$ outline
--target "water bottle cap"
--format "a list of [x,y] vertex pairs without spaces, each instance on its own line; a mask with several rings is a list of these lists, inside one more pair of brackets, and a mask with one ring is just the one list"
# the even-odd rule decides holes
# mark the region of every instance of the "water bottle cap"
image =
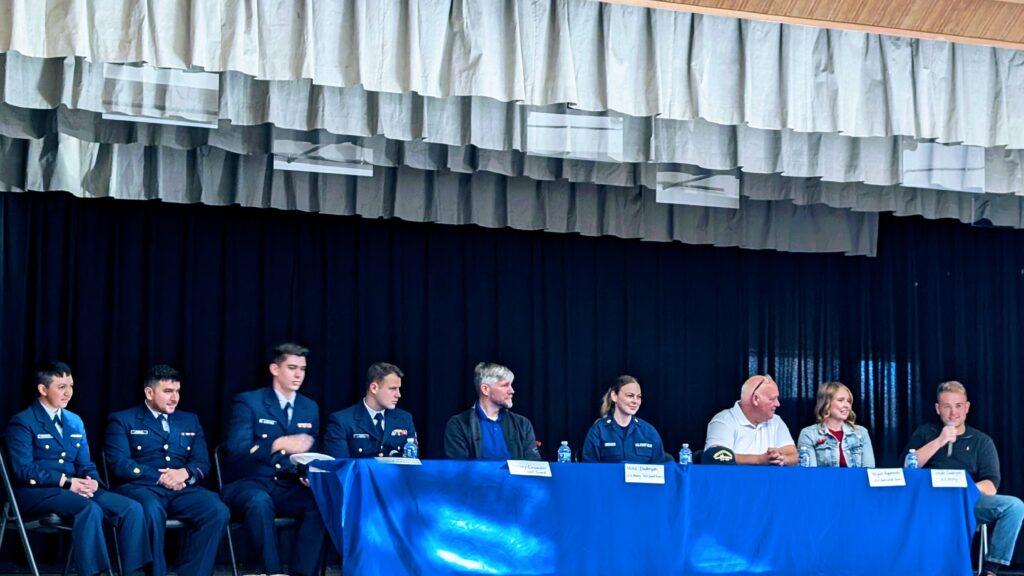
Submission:
[[688,443],[684,443],[681,445],[685,448],[688,448],[689,446],[689,444]]
[[561,445],[566,446],[568,445],[568,441],[564,440],[562,442],[561,440]]
[[910,449],[909,452],[912,453],[916,453],[916,449]]

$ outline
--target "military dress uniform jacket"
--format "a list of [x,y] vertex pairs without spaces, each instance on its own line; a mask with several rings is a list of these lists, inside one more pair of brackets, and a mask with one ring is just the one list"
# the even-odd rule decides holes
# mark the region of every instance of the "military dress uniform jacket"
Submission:
[[318,407],[314,401],[300,394],[296,394],[292,410],[293,414],[290,425],[272,387],[268,387],[238,394],[233,402],[228,430],[227,448],[230,464],[223,471],[226,483],[245,478],[263,478],[279,480],[294,478],[298,472],[284,451],[270,452],[275,440],[283,435],[306,434],[314,437],[314,443],[310,450],[317,451],[316,442],[320,432]]
[[161,468],[188,469],[190,483],[201,481],[210,474],[210,461],[203,431],[196,414],[176,410],[168,416],[169,433],[165,432],[160,422],[144,403],[134,408],[114,413],[109,416],[104,447],[110,474],[120,483],[131,483],[150,486],[157,485]]
[[24,514],[56,513],[73,522],[73,556],[78,574],[94,574],[111,570],[104,535],[104,518],[115,525],[115,532],[121,547],[121,562],[127,574],[137,570],[151,561],[151,549],[145,536],[142,506],[127,498],[102,489],[96,491],[92,498],[85,498],[60,487],[61,476],[99,480],[97,469],[91,458],[83,421],[79,416],[65,409],[60,412],[63,435],[58,431],[43,406],[37,401],[13,417],[7,429],[7,448],[19,507]]
[[416,432],[411,414],[401,409],[384,410],[384,428],[383,435],[368,413],[365,403],[361,399],[357,404],[332,414],[326,427],[324,442],[324,449],[327,454],[336,458],[362,458],[366,457],[400,455],[408,438],[416,438]]
[[[10,458],[10,465],[15,485],[23,487],[60,487],[61,476],[98,479],[97,468],[91,459],[83,421],[79,416],[65,409],[60,410],[63,434],[59,433],[43,406],[37,400],[28,408],[15,415],[10,422],[7,431],[7,447]],[[19,495],[19,499],[33,497]]]

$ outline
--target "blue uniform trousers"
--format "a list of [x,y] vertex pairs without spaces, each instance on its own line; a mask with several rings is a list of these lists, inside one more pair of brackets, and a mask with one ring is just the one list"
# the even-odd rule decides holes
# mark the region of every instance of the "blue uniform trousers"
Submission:
[[311,576],[316,573],[325,531],[323,520],[309,489],[295,483],[285,483],[266,478],[250,478],[236,481],[223,487],[223,500],[235,514],[241,516],[254,545],[261,550],[265,573],[284,573],[277,546],[277,537],[273,521],[276,516],[296,518],[299,523],[288,571],[292,576]]
[[200,487],[190,486],[176,492],[159,486],[143,486],[128,484],[117,488],[118,492],[140,503],[145,517],[145,531],[152,545],[152,576],[166,576],[167,570],[164,547],[165,523],[168,517],[188,523],[187,544],[177,573],[182,576],[200,576],[212,574],[220,541],[229,519],[228,509],[214,493]]
[[86,498],[67,490],[55,487],[33,488],[17,488],[16,494],[22,514],[29,516],[53,513],[73,524],[72,536],[74,545],[73,558],[79,576],[90,576],[110,569],[103,529],[103,520],[114,526],[120,549],[122,566],[126,573],[139,570],[151,560],[150,547],[145,535],[142,507],[138,502],[99,488],[92,498]]

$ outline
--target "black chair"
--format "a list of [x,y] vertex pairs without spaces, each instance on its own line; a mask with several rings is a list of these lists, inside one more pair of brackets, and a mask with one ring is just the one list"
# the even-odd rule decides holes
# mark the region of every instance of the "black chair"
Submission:
[[[242,524],[236,520],[232,520],[227,527],[227,539],[232,567],[233,576],[239,576],[238,565],[234,549],[232,534],[233,530],[240,528]],[[220,444],[215,447],[214,454],[214,461],[217,483],[218,493],[222,493],[223,489],[223,477],[221,467],[221,456],[226,450],[225,444]],[[295,518],[281,517],[275,517],[274,524],[277,529],[289,529],[297,527],[298,522]]]
[[[0,549],[7,530],[18,530],[26,557],[33,576],[39,576],[39,570],[28,537],[28,532],[33,532],[49,534],[71,534],[72,524],[63,521],[57,514],[45,514],[26,518],[21,515],[15,496],[6,461],[6,444],[4,439],[0,439],[0,472],[4,486],[6,497],[0,517]],[[68,554],[62,575],[67,576],[70,570],[74,544],[72,540]]]

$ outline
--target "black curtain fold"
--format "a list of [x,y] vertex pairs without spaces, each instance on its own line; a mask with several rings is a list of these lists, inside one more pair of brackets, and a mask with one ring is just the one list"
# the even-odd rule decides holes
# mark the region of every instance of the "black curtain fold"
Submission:
[[141,375],[151,363],[168,362],[184,372],[182,409],[198,413],[213,442],[223,437],[229,402],[236,393],[268,383],[266,350],[275,340],[294,339],[312,347],[305,392],[319,402],[324,415],[348,406],[362,396],[365,367],[377,360],[393,361],[406,372],[401,406],[412,411],[422,435],[424,457],[440,457],[446,419],[472,404],[471,369],[482,359],[505,363],[515,371],[516,409],[532,418],[547,457],[564,438],[578,451],[604,390],[621,372],[635,375],[643,384],[644,402],[639,415],[658,427],[671,453],[684,441],[700,447],[710,417],[736,400],[739,385],[749,373],[766,371],[777,377],[783,393],[781,413],[794,435],[811,422],[815,388],[823,380],[839,379],[853,388],[858,419],[870,429],[880,463],[895,464],[912,429],[934,415],[934,389],[943,379],[961,379],[974,401],[969,421],[993,436],[1002,456],[1005,492],[1024,494],[1024,482],[1015,467],[1024,446],[1013,418],[1023,398],[1016,380],[1021,369],[1024,284],[1024,232],[910,218],[882,217],[877,258],[782,253],[532,232],[363,219],[283,211],[139,201],[83,200],[64,194],[0,193],[0,332],[5,393],[0,398],[0,418],[4,421],[35,398],[28,380],[32,363],[41,357],[62,356],[73,365],[77,391],[70,408],[85,417],[94,450],[98,448],[106,414],[141,401]]

